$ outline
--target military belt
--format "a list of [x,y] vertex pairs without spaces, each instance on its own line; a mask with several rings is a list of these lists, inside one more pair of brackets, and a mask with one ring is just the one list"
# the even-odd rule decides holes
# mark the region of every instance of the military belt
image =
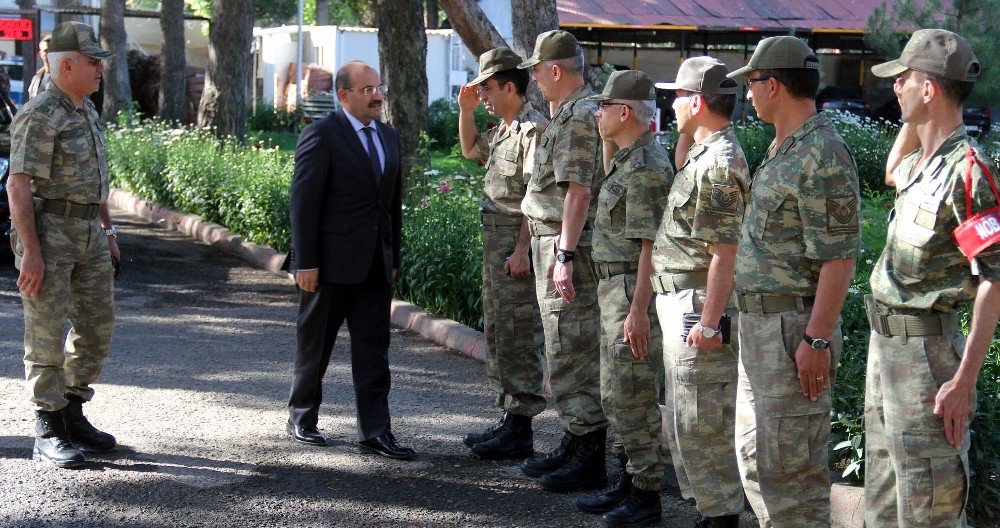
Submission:
[[561,231],[562,225],[561,221],[551,222],[529,219],[529,228],[530,234],[534,237],[553,235],[558,235]]
[[672,273],[663,273],[655,274],[650,278],[655,292],[663,294],[668,293],[676,293],[683,290],[702,288],[707,286],[708,271],[698,271],[696,272]]
[[638,262],[595,262],[595,270],[599,278],[603,280],[607,280],[614,276],[638,271]]
[[929,312],[925,315],[888,314],[880,312],[871,296],[866,294],[865,302],[868,319],[872,330],[881,335],[887,337],[901,336],[906,337],[919,337],[943,335],[947,331],[951,331],[957,328],[957,315],[953,312]]
[[811,308],[816,298],[789,295],[773,294],[736,293],[735,298],[737,307],[740,312],[770,314],[791,311],[797,311],[802,313]]
[[81,204],[65,200],[39,199],[35,199],[41,201],[40,210],[48,213],[91,220],[97,217],[99,212],[100,204]]
[[517,215],[518,216],[493,213],[482,212],[481,216],[484,227],[513,226],[520,226],[523,220],[523,216]]

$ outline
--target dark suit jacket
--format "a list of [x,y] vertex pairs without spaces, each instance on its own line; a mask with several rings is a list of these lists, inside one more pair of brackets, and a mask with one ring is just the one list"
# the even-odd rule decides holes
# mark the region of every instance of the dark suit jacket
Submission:
[[321,281],[345,284],[358,284],[367,277],[377,248],[381,251],[387,280],[392,281],[392,269],[400,266],[402,174],[398,132],[393,128],[375,120],[385,156],[384,173],[378,186],[366,150],[342,109],[307,126],[300,136],[296,147],[294,175],[291,183],[290,212],[292,235],[292,250],[286,263],[288,270],[319,268]]

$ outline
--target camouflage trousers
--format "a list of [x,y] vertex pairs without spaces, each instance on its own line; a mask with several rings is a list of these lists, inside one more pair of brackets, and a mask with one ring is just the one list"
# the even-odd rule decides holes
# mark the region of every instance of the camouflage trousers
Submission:
[[532,236],[532,259],[535,272],[536,292],[543,325],[546,361],[552,393],[562,427],[574,435],[582,435],[607,427],[608,423],[601,406],[600,391],[599,310],[597,302],[597,279],[592,262],[590,246],[577,246],[573,263],[573,280],[576,296],[572,304],[559,297],[553,278],[557,235]]
[[946,441],[943,419],[932,413],[939,387],[957,372],[965,346],[965,337],[955,329],[943,336],[913,337],[886,337],[872,331],[869,348],[866,381],[865,429],[866,433],[865,455],[866,465],[865,480],[866,524],[871,527],[926,528],[951,528],[967,526],[965,508],[969,490],[969,465],[970,429],[965,427],[963,449],[957,450]]
[[[96,381],[109,351],[113,327],[113,270],[106,236],[97,219],[90,221],[41,213],[37,222],[38,236],[45,267],[41,290],[36,297],[21,295],[24,311],[24,361],[27,384],[35,410],[50,411],[59,410],[67,404],[66,395],[71,394],[90,400],[94,393],[90,385]],[[24,250],[13,231],[11,236],[18,267]],[[70,326],[68,336],[66,332],[67,322]]]
[[[519,217],[508,216],[499,221],[483,222],[483,298],[484,328],[487,352],[486,370],[491,389],[496,395],[496,403],[498,407],[517,415],[534,416],[545,410],[546,403],[542,388],[543,371],[542,332],[533,277],[515,279],[504,272],[505,259],[513,251],[520,232]],[[497,225],[505,221],[516,225]]]
[[[701,313],[706,292],[702,289],[657,294],[656,304],[660,325],[663,329],[663,352],[666,369],[665,384],[665,400],[667,436],[674,467],[682,495],[685,499],[694,499],[700,513],[707,516],[720,516],[738,514],[744,510],[744,497],[735,451],[735,412],[738,365],[738,349],[736,339],[716,350],[701,350],[688,346],[682,338],[684,313]],[[735,322],[737,316],[734,310],[728,310]]]
[[738,464],[747,498],[758,518],[761,528],[827,528],[831,525],[828,444],[831,426],[831,394],[842,344],[840,321],[835,325],[830,347],[831,363],[827,386],[815,402],[803,396],[793,356],[803,337],[810,314],[807,308],[801,312],[792,311],[770,314],[741,312],[739,322],[740,361],[736,409],[736,447]]
[[628,459],[626,470],[632,475],[634,486],[644,490],[659,490],[665,466],[662,453],[662,432],[660,408],[658,403],[661,363],[658,352],[662,344],[662,335],[656,320],[656,305],[651,300],[648,310],[651,339],[647,355],[643,360],[633,357],[630,345],[624,341],[623,326],[629,312],[637,280],[637,273],[626,273],[599,280],[598,297],[601,316],[601,359],[600,378],[602,407],[612,427],[615,446],[624,452]]

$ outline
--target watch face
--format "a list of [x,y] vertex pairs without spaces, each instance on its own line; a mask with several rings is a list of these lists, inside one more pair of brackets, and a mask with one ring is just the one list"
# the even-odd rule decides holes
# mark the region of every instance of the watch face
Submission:
[[829,346],[829,342],[825,340],[821,339],[815,339],[812,344],[812,347],[818,350],[826,350]]
[[718,333],[716,330],[708,328],[704,326],[701,326],[701,333],[702,333],[704,337],[711,339],[715,337]]
[[565,254],[562,252],[557,252],[556,255],[556,260],[561,263],[565,262]]

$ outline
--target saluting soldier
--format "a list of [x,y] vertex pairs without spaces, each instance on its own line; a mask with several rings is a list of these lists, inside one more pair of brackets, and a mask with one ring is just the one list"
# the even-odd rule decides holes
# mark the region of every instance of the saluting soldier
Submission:
[[[868,354],[865,422],[866,436],[865,521],[870,527],[967,526],[965,506],[968,497],[970,422],[975,405],[977,379],[1000,315],[1000,236],[996,236],[1000,201],[996,187],[997,169],[990,156],[964,131],[963,106],[980,74],[981,66],[966,38],[940,28],[915,31],[899,58],[873,67],[873,75],[895,79],[894,87],[905,125],[896,145],[906,155],[892,173],[898,189],[885,247],[871,275],[872,296],[866,299],[872,330]],[[970,333],[967,339],[958,327],[956,310],[974,300]],[[992,215],[973,218],[992,209]],[[955,232],[963,224],[967,233]]]
[[648,127],[656,109],[653,82],[642,71],[626,70],[612,73],[602,93],[588,99],[598,102],[597,119],[602,141],[619,147],[610,162],[607,177],[598,196],[593,238],[593,257],[599,279],[598,292],[601,320],[601,395],[604,411],[612,426],[621,469],[618,483],[597,496],[580,498],[576,504],[583,511],[602,514],[609,526],[643,526],[661,521],[660,489],[663,470],[661,417],[658,403],[661,335],[658,324],[649,324],[656,316],[651,285],[653,241],[663,212],[673,173],[668,153],[654,138]]
[[[536,142],[548,121],[526,100],[529,72],[516,68],[523,60],[507,47],[497,47],[480,56],[480,75],[461,89],[459,96],[459,134],[463,153],[467,158],[485,161],[486,173],[481,204],[483,252],[483,294],[484,328],[487,350],[487,374],[496,396],[495,405],[504,411],[500,420],[482,433],[470,433],[463,439],[475,456],[486,459],[525,458],[533,454],[532,418],[544,410],[546,405],[542,388],[543,364],[540,352],[541,326],[530,260],[530,238],[528,224],[520,208],[531,172]],[[475,127],[474,112],[481,100],[491,115],[502,119],[500,125],[481,133]]]
[[679,69],[676,81],[659,86],[676,91],[673,105],[680,135],[694,139],[674,180],[653,251],[654,276],[651,281],[657,294],[656,305],[664,337],[665,386],[668,440],[674,468],[683,497],[694,500],[702,516],[696,527],[738,527],[738,514],[744,510],[743,491],[736,460],[734,429],[738,362],[737,339],[723,335],[736,321],[723,325],[723,316],[736,318],[736,310],[729,306],[734,286],[734,265],[750,181],[747,161],[730,122],[739,85],[726,77],[729,71],[721,61],[707,56],[688,58]]
[[745,491],[762,527],[830,527],[830,486],[828,464],[831,393],[842,343],[840,313],[860,250],[859,185],[856,167],[845,143],[828,118],[816,112],[815,99],[819,82],[819,61],[811,49],[795,36],[765,38],[758,44],[747,65],[727,75],[731,78],[746,75],[749,91],[748,96],[762,121],[775,124],[775,137],[753,179],[739,242],[735,269],[739,330],[740,364],[736,410],[736,453]]
[[607,420],[601,407],[599,382],[600,364],[596,279],[591,260],[592,223],[598,191],[603,183],[602,148],[595,117],[596,103],[586,99],[594,93],[584,81],[584,54],[576,39],[568,32],[557,30],[543,33],[537,37],[533,55],[518,68],[531,70],[543,97],[553,105],[552,118],[539,140],[522,210],[529,220],[532,256],[536,280],[536,290],[544,331],[545,351],[551,388],[565,434],[557,447],[548,455],[527,459],[522,466],[523,473],[540,479],[541,487],[551,491],[572,491],[605,487],[607,480],[605,461]]
[[[36,415],[34,457],[60,467],[76,467],[86,462],[82,451],[106,451],[115,448],[116,438],[93,427],[83,414],[82,405],[94,397],[94,384],[108,355],[113,325],[112,260],[121,261],[106,201],[109,193],[104,128],[88,96],[98,90],[104,68],[103,60],[112,53],[100,48],[91,26],[77,22],[64,22],[55,27],[47,54],[53,75],[48,89],[29,101],[18,113],[12,125],[11,175],[8,189],[14,230],[12,240],[25,319],[24,360],[27,382]],[[70,325],[68,339],[65,333],[67,320]]]

